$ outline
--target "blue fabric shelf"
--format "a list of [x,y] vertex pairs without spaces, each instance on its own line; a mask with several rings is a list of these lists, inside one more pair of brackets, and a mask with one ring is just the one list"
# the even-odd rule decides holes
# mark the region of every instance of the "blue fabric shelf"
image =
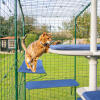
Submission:
[[77,99],[78,100],[82,100],[79,96]]
[[19,69],[18,68],[18,72],[29,73],[37,73],[41,74],[46,73],[45,71],[41,60],[38,60],[37,63],[36,72],[32,72],[31,69],[27,69],[27,67],[25,61],[23,61],[23,62]]
[[[83,44],[69,45],[64,45],[61,44],[57,45],[51,45],[50,48],[56,50],[90,50],[90,45],[88,44]],[[97,50],[100,50],[100,44],[97,45]]]
[[75,80],[71,79],[65,79],[63,80],[53,80],[39,81],[30,81],[26,83],[26,88],[31,89],[37,89],[48,88],[61,87],[67,87],[78,86],[79,85]]
[[84,92],[83,95],[86,100],[100,100],[100,91],[87,91],[89,92]]

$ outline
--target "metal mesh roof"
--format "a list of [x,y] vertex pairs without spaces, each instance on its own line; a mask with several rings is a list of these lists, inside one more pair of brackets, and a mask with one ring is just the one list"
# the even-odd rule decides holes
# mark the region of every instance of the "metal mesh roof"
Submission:
[[[34,17],[32,18],[36,19],[36,26],[39,26],[44,24],[50,27],[54,30],[57,30],[60,25],[61,27],[62,22],[67,21],[67,22],[69,21],[83,10],[91,1],[92,0],[20,0],[22,7],[24,15],[30,17]],[[5,16],[3,17],[9,18],[9,17],[14,15],[14,0],[0,0],[0,16]],[[100,16],[100,0],[98,0],[98,4],[97,2],[98,7],[97,10],[98,16]],[[18,7],[18,16],[21,16],[21,12],[19,6]],[[90,11],[90,9],[87,10]]]
[[82,11],[90,2],[90,0],[20,0],[21,2],[22,8],[25,16],[32,17],[36,19],[36,26],[39,26],[44,24],[51,28],[51,30],[56,31],[58,30],[58,27],[61,27],[62,22],[67,21],[67,22],[71,20],[71,19]]
[[[21,3],[23,10],[25,16],[34,16],[39,17],[37,16],[44,17],[71,17],[75,16],[91,2],[91,0],[20,0],[21,2]],[[1,11],[3,12],[1,12],[2,14],[5,10],[6,13],[6,10],[9,16],[12,12],[12,16],[14,13],[14,0],[0,0],[0,9],[2,9]],[[97,11],[99,15],[100,4],[100,0],[96,0],[98,1],[97,6],[98,4],[98,8]],[[20,12],[19,10],[18,8],[18,12]]]
[[76,16],[89,2],[90,4],[90,0],[21,0],[21,2],[24,14],[28,16],[35,16],[50,17],[69,17]]

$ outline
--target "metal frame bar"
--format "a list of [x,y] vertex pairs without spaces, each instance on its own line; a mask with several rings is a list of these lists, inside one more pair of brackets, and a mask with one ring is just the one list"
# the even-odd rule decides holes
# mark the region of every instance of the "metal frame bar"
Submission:
[[[88,8],[91,4],[90,2],[77,16],[76,14],[75,21],[75,45],[76,43],[76,34],[77,30],[76,32],[77,24],[77,18]],[[74,78],[76,81],[76,55],[74,58]],[[75,88],[75,92],[76,93],[76,90]],[[76,100],[76,97],[75,98],[75,100]],[[75,94],[75,96],[77,95]]]
[[[23,29],[23,36],[25,36],[25,22],[23,10],[21,4],[20,0],[17,1],[19,1],[19,5],[21,10],[22,17]],[[26,73],[22,73],[24,74],[24,100],[26,100]]]
[[15,0],[15,4],[14,5],[15,7],[14,12],[15,10],[14,14],[15,20],[14,19],[15,32],[15,100],[18,100],[18,74],[17,69],[18,71],[17,60],[17,0]]
[[[17,100],[18,100],[18,74],[17,69],[18,71],[17,60],[17,0],[15,0],[15,84],[16,94],[15,92],[16,96],[15,95],[16,99]],[[22,16],[23,30],[23,37],[25,34],[25,24],[24,15],[20,1],[21,0],[18,0],[19,5],[21,12]],[[24,100],[26,100],[26,73],[24,73]]]
[[[91,27],[90,42],[90,51],[94,53],[95,52],[97,51],[97,44],[96,46],[97,40],[97,0],[91,0]],[[95,57],[90,57],[89,64],[89,90],[91,91],[95,91],[97,87],[97,58]]]
[[[24,15],[22,7],[20,0],[18,0],[19,6],[21,11],[22,17],[23,30],[23,36],[25,36],[25,22]],[[24,100],[26,100],[26,73],[22,73],[24,74]]]

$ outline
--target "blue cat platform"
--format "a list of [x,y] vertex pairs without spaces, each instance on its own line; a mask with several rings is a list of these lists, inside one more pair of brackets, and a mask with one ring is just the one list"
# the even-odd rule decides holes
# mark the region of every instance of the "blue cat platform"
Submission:
[[19,69],[18,68],[18,72],[29,73],[36,73],[40,74],[47,73],[45,71],[41,60],[38,60],[37,63],[36,72],[32,72],[31,69],[27,69],[27,67],[25,61],[23,61],[23,62]]
[[[60,44],[58,45],[51,45],[50,48],[54,50],[82,50],[80,51],[90,50],[90,45],[88,44],[78,44],[66,45]],[[100,50],[100,44],[97,44],[97,50]]]
[[62,80],[53,80],[39,81],[30,81],[26,83],[26,88],[29,89],[36,89],[49,88],[62,87],[68,87],[79,86],[79,85],[75,80],[71,79],[64,79]]
[[87,91],[89,92],[84,92],[83,95],[86,100],[100,100],[100,91]]
[[[31,89],[39,89],[48,88],[63,87],[71,87],[75,86],[75,87],[79,85],[78,82],[77,82],[73,79],[65,79],[61,80],[52,80],[38,81],[32,81],[26,82],[26,88],[30,90]],[[40,60],[38,60],[37,63],[36,72],[32,72],[31,69],[27,69],[27,67],[25,63],[25,61],[23,61],[23,62],[19,69],[18,68],[18,72],[29,73],[34,73],[41,74],[46,73],[43,67],[42,61]]]
[[79,96],[77,99],[78,100],[82,100]]
[[72,45],[64,45],[61,44],[57,45],[51,45],[49,51],[51,53],[59,54],[64,55],[65,55],[69,56],[67,55],[72,56],[100,56],[100,44],[97,45],[97,51],[95,52],[90,51],[90,45],[88,44],[84,45],[80,44]]

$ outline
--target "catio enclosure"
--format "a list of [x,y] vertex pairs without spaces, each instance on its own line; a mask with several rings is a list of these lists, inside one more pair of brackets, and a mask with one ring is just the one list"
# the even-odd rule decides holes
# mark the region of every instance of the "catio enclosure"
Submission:
[[[72,79],[76,80],[79,84],[78,88],[79,87],[88,87],[89,85],[89,64],[88,61],[90,60],[83,56],[68,56],[55,54],[51,53],[45,54],[39,58],[42,60],[43,66],[46,72],[46,73],[42,74],[24,73],[18,72],[18,70],[22,64],[24,59],[24,52],[18,50],[18,36],[21,40],[26,33],[27,37],[25,41],[26,42],[26,46],[33,41],[37,40],[40,34],[44,32],[49,32],[53,33],[53,41],[60,40],[62,41],[62,44],[89,44],[90,42],[90,28],[91,4],[91,0],[0,0],[0,100],[75,100],[78,96],[76,93],[76,87],[58,87],[39,89],[32,89],[30,90],[26,88],[26,82],[33,81],[53,80]],[[6,37],[9,36],[15,36],[15,49],[14,53],[10,52],[5,52],[1,50],[1,48],[2,44],[1,39]],[[100,1],[98,0],[97,3],[97,42],[99,45],[100,41]],[[100,84],[100,62],[98,58],[97,71],[97,85],[99,88]],[[20,47],[21,49],[21,44]]]

